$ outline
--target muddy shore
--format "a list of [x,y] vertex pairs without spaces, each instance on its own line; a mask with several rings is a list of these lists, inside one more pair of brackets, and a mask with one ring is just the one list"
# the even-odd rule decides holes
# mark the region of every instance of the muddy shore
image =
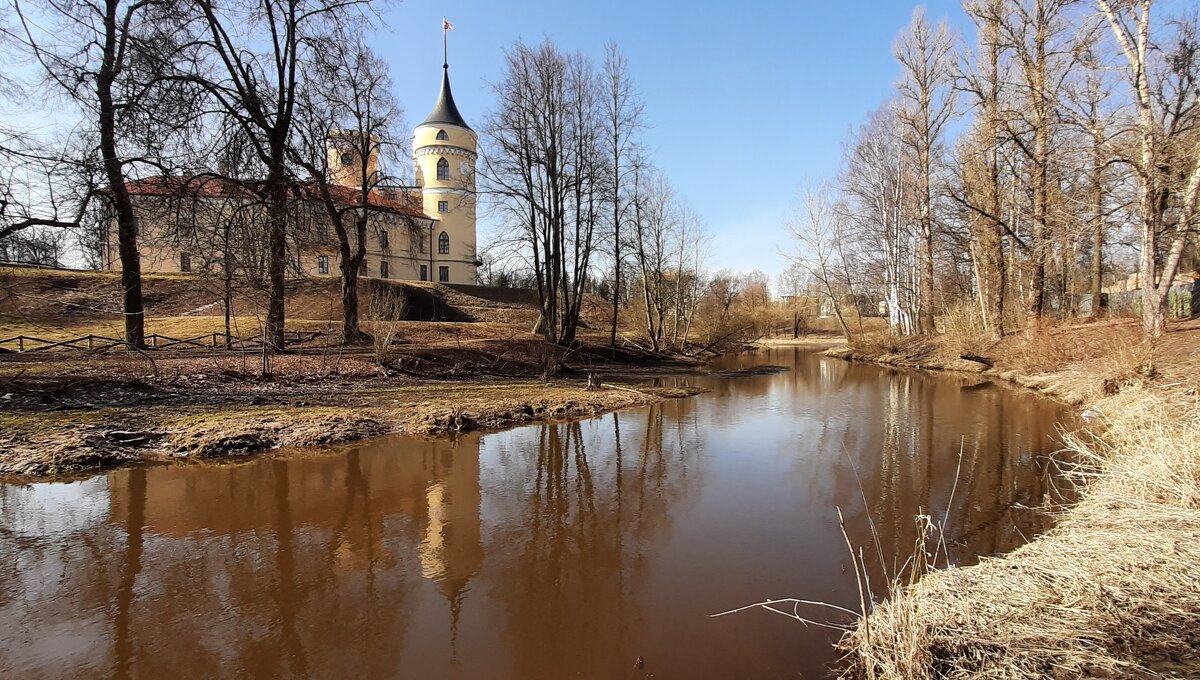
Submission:
[[533,369],[508,371],[509,375],[491,375],[479,365],[457,365],[453,375],[439,369],[434,376],[379,367],[367,357],[342,357],[333,369],[323,357],[296,355],[275,358],[269,379],[242,370],[235,357],[160,359],[151,371],[134,360],[120,359],[87,367],[64,364],[3,365],[0,382],[0,475],[12,478],[83,474],[134,462],[194,460],[248,455],[264,451],[338,444],[393,433],[424,436],[512,426],[535,421],[577,418],[689,396],[702,390],[689,387],[656,387],[649,383],[667,373],[703,373],[701,364],[685,360],[614,362],[600,366],[570,367],[535,375]]

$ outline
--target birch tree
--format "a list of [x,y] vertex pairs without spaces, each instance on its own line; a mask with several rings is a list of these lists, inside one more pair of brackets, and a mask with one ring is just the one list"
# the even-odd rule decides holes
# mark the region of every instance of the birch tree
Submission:
[[1125,61],[1123,70],[1136,113],[1137,153],[1126,159],[1134,169],[1139,189],[1139,280],[1142,293],[1142,320],[1145,333],[1154,338],[1165,333],[1167,299],[1186,244],[1198,230],[1198,204],[1200,200],[1200,85],[1200,54],[1195,17],[1174,24],[1175,34],[1168,39],[1152,40],[1152,0],[1127,1],[1096,0]]
[[872,114],[867,122],[856,132],[847,145],[840,182],[842,201],[838,204],[845,218],[847,232],[853,236],[857,250],[868,259],[869,266],[882,273],[883,296],[886,301],[889,331],[896,335],[911,335],[917,331],[916,315],[920,305],[919,284],[920,254],[917,249],[919,238],[905,206],[907,178],[902,143],[903,132],[894,105],[888,104]]
[[839,245],[845,238],[845,224],[834,205],[828,187],[807,188],[802,197],[802,206],[789,225],[789,230],[799,247],[797,252],[789,256],[794,263],[802,267],[819,287],[830,303],[842,334],[849,342],[853,337],[847,321],[843,301],[847,297],[853,300],[852,292],[847,290],[844,285],[845,263]]
[[903,137],[906,151],[910,157],[915,179],[912,198],[912,209],[919,232],[920,244],[918,331],[927,334],[935,332],[934,248],[936,223],[934,178],[941,161],[939,157],[946,127],[955,115],[955,94],[953,87],[954,63],[953,59],[954,37],[944,20],[935,27],[930,24],[922,9],[918,7],[908,28],[897,42],[894,52],[904,72],[898,88],[899,96],[898,115],[904,130]]

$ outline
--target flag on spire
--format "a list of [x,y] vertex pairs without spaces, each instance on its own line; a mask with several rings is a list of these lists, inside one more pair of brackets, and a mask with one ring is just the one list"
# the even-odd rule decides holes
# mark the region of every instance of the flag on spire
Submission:
[[453,30],[454,26],[443,16],[443,24],[442,26],[444,31]]

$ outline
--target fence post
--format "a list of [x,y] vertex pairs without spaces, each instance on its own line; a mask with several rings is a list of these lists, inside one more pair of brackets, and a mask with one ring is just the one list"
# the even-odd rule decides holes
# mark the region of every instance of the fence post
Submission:
[[24,352],[24,336],[18,336],[18,352]]
[[94,346],[93,344],[94,336],[95,335],[89,334],[87,337],[88,351],[93,350]]

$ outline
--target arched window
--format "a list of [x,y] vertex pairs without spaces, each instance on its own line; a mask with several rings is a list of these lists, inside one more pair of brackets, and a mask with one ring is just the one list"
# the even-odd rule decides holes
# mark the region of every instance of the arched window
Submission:
[[447,232],[443,231],[438,238],[438,254],[449,254],[450,250],[450,238]]
[[443,130],[439,130],[436,135],[436,140],[445,141],[449,139],[447,133]]
[[437,180],[450,180],[450,163],[444,158],[440,158],[437,163]]

